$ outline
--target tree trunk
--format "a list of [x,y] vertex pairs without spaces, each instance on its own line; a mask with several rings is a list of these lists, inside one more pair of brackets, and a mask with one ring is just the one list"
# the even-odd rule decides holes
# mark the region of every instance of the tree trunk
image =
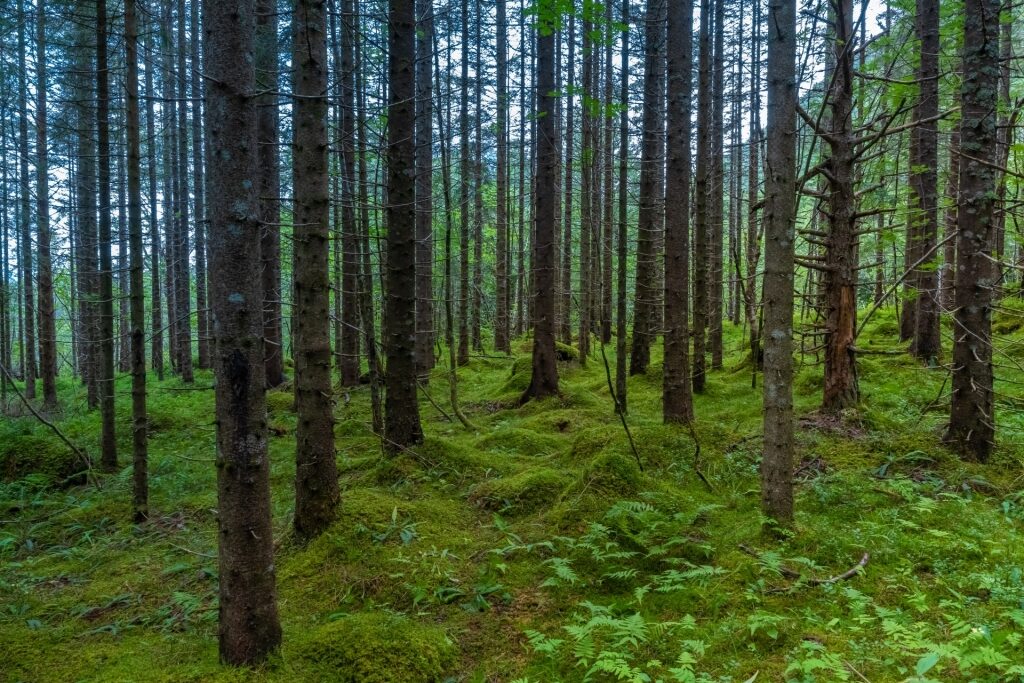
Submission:
[[992,300],[995,277],[991,261],[993,253],[996,173],[993,167],[979,159],[994,150],[997,139],[994,111],[997,107],[999,43],[999,0],[967,0],[965,7],[960,149],[965,152],[960,161],[954,327],[952,399],[949,426],[945,436],[948,442],[964,459],[986,462],[994,448],[995,428],[991,331]]
[[186,38],[187,22],[184,0],[178,0],[178,20],[177,69],[179,101],[177,107],[179,187],[177,201],[176,251],[178,256],[175,262],[176,274],[176,292],[175,297],[179,354],[179,372],[184,383],[194,382],[192,347],[190,253],[189,228],[190,224],[188,180],[189,170],[187,113],[188,109],[187,95],[188,89],[186,54]]
[[725,172],[724,165],[724,0],[715,0],[714,33],[714,52],[712,72],[712,136],[710,204],[709,262],[708,266],[709,290],[708,321],[712,363],[712,369],[721,369],[723,358],[723,292],[724,286],[723,255],[724,183]]
[[604,178],[603,205],[602,276],[600,317],[601,321],[601,343],[606,344],[611,341],[612,329],[613,275],[613,235],[614,211],[613,174],[614,162],[613,151],[613,125],[614,117],[612,113],[613,88],[612,59],[614,40],[613,2],[609,1],[605,3],[605,36],[604,99],[603,116],[604,120],[603,151],[602,157]]
[[667,197],[673,198],[674,206],[665,216],[665,311],[663,398],[663,418],[666,423],[690,423],[694,418],[689,373],[689,332],[688,328],[689,292],[690,140],[690,113],[692,90],[692,3],[669,2],[667,42],[674,46],[668,57],[667,165],[665,187]]
[[[920,91],[915,116],[920,123],[914,132],[917,139],[917,159],[910,178],[911,194],[915,201],[915,211],[911,214],[918,224],[919,252],[921,257],[934,250],[938,240],[938,218],[937,197],[938,181],[937,118],[939,106],[939,53],[940,49],[938,0],[917,0],[916,27],[920,44],[920,58],[917,77]],[[930,364],[936,363],[941,353],[938,269],[939,255],[935,254],[919,267],[913,275],[917,290],[914,337],[910,349],[912,354]]]
[[[496,78],[497,116],[496,183],[496,221],[495,276],[496,307],[495,320],[495,349],[506,353],[510,352],[508,267],[509,235],[508,206],[508,66],[507,62],[508,40],[506,0],[496,0]],[[568,324],[568,306],[563,306],[563,326]]]
[[822,408],[825,413],[833,414],[855,405],[860,400],[854,350],[856,316],[857,252],[855,170],[856,160],[853,139],[854,134],[852,121],[853,53],[848,47],[854,38],[852,0],[839,0],[834,17],[835,22],[834,59],[835,69],[829,101],[831,130],[828,139],[827,181],[829,233],[824,255],[825,349],[824,386]]
[[534,138],[536,165],[534,185],[536,227],[532,247],[532,265],[536,287],[533,293],[533,344],[531,381],[522,400],[558,394],[558,377],[555,350],[555,224],[556,220],[554,196],[557,191],[557,150],[555,136],[554,105],[555,94],[554,53],[554,33],[558,25],[549,23],[554,12],[554,0],[542,0],[539,10],[537,32],[537,134]]
[[794,447],[792,390],[793,368],[792,352],[795,220],[796,106],[798,96],[795,77],[796,41],[796,0],[770,0],[768,8],[768,57],[767,74],[768,116],[766,173],[764,309],[765,336],[763,397],[764,413],[764,447],[761,465],[762,507],[764,514],[776,523],[789,526],[793,519],[793,455]]
[[266,382],[268,387],[275,387],[284,382],[284,341],[282,329],[282,309],[280,229],[280,177],[278,143],[278,115],[277,110],[278,64],[277,14],[275,0],[257,0],[255,51],[257,87],[261,94],[257,98],[257,151],[259,158],[256,170],[257,197],[261,222],[260,243],[262,259],[260,267],[263,307],[263,325]]
[[163,346],[163,324],[160,267],[160,231],[157,210],[157,174],[158,154],[155,116],[153,102],[156,92],[154,88],[152,75],[156,61],[152,46],[152,31],[147,31],[146,48],[145,88],[146,98],[146,127],[149,205],[150,263],[151,318],[151,363],[159,380],[163,380],[164,365]]
[[148,468],[146,372],[145,349],[145,325],[142,223],[140,118],[138,98],[138,29],[135,0],[125,0],[126,100],[128,222],[130,262],[130,318],[132,399],[133,520],[139,524],[148,518]]
[[51,250],[49,170],[47,142],[47,69],[46,42],[47,32],[45,7],[40,3],[37,8],[36,72],[37,76],[36,143],[36,177],[38,280],[40,374],[42,379],[44,408],[54,409],[57,405],[57,391],[56,387],[57,367],[56,332]]
[[[423,437],[419,416],[415,370],[415,248],[416,244],[415,165],[415,72],[415,0],[390,0],[388,141],[387,160],[388,175],[387,236],[386,364],[385,434],[389,450],[393,452],[420,443]],[[468,32],[463,18],[464,35]]]
[[565,104],[566,113],[565,136],[565,171],[562,227],[563,233],[561,256],[562,260],[560,275],[561,279],[560,336],[563,343],[572,345],[571,313],[572,309],[572,256],[573,252],[572,237],[574,188],[573,183],[573,173],[575,134],[575,109],[574,105],[575,71],[575,11],[568,16],[567,57],[568,71],[565,88]]
[[594,97],[593,52],[593,28],[591,17],[593,10],[593,0],[583,0],[582,68],[581,147],[580,172],[580,252],[579,275],[579,360],[581,367],[585,367],[589,351],[592,320],[591,316],[593,251],[593,173],[595,150],[593,143],[593,108],[591,104]]
[[635,297],[633,335],[630,363],[630,375],[645,374],[650,363],[650,347],[654,338],[657,300],[655,242],[658,222],[663,214],[663,199],[658,191],[663,149],[661,135],[662,99],[664,94],[665,54],[663,25],[661,21],[666,6],[664,0],[648,0],[644,36],[645,65],[641,152],[639,185]]
[[958,223],[960,148],[960,126],[958,122],[950,136],[948,173],[945,193],[947,204],[944,214],[943,235],[945,243],[943,247],[943,262],[940,272],[940,294],[942,310],[949,312],[953,310],[954,304],[956,253],[957,241],[954,237]]
[[111,248],[110,164],[111,157],[109,135],[109,74],[107,56],[107,23],[106,0],[96,0],[96,18],[97,60],[96,64],[98,164],[99,218],[99,382],[101,417],[101,465],[110,472],[117,468],[117,450],[115,426],[114,375],[113,282]]
[[207,221],[205,202],[205,167],[203,155],[202,108],[204,89],[201,67],[199,44],[198,2],[194,0],[190,3],[190,57],[191,63],[190,80],[192,104],[192,148],[194,183],[195,231],[197,347],[199,368],[206,369],[211,368],[210,349],[210,322],[208,296],[207,247],[206,243]]
[[459,212],[460,216],[459,255],[458,353],[457,360],[460,366],[468,363],[470,340],[469,326],[470,284],[470,196],[471,188],[470,147],[469,94],[469,7],[468,0],[461,0],[461,44],[460,114],[459,145],[460,154],[459,177]]
[[695,217],[693,262],[693,328],[694,348],[692,378],[694,392],[699,393],[704,390],[706,378],[706,332],[708,325],[709,303],[708,299],[709,287],[709,235],[712,229],[712,192],[714,172],[712,130],[713,109],[712,98],[712,72],[711,45],[712,31],[711,18],[714,0],[702,0],[700,18],[700,46],[698,70],[697,155],[695,174]]
[[751,373],[751,388],[756,388],[757,372],[762,366],[760,331],[757,315],[757,274],[760,257],[760,240],[757,205],[760,167],[759,153],[761,142],[761,118],[760,75],[762,63],[760,41],[761,22],[760,7],[759,3],[754,6],[752,33],[753,45],[751,61],[751,101],[749,113],[750,118],[748,139],[749,145],[747,237],[746,250],[746,276],[744,280],[744,307],[746,322],[749,329]]
[[239,666],[263,661],[282,641],[277,610],[267,444],[261,281],[251,276],[260,269],[260,206],[256,180],[258,162],[257,101],[249,95],[256,89],[254,62],[238,56],[254,53],[256,12],[253,0],[230,3],[211,2],[203,3],[204,55],[203,74],[208,78],[205,126],[210,157],[219,161],[208,165],[211,194],[209,198],[211,287],[210,291],[213,314],[215,391],[217,428],[220,654],[223,662]]
[[434,256],[433,215],[433,120],[432,55],[434,21],[432,0],[421,0],[417,13],[420,21],[417,33],[416,78],[417,95],[416,124],[416,179],[417,214],[416,227],[417,249],[416,265],[417,281],[416,359],[418,376],[426,379],[435,364],[433,347],[434,341],[433,261]]
[[627,309],[628,243],[629,117],[629,68],[630,50],[629,46],[630,8],[629,0],[622,0],[621,12],[622,34],[620,86],[620,107],[618,205],[617,246],[616,337],[616,371],[615,394],[618,411],[623,415],[628,413],[627,357],[628,313]]
[[330,242],[327,113],[328,64],[326,43],[327,25],[325,0],[295,0],[292,33],[295,102],[293,106],[293,175],[294,209],[293,250],[294,303],[293,308],[296,412],[296,461],[294,529],[298,538],[308,540],[322,533],[333,521],[339,497],[333,429],[333,404],[331,374],[329,246]]
[[[27,70],[26,59],[27,51],[25,34],[28,21],[21,21],[18,25],[18,44],[19,134],[20,190],[21,194],[20,223],[21,287],[23,302],[23,319],[20,327],[22,331],[22,372],[25,384],[25,396],[29,399],[36,398],[36,379],[37,375],[36,352],[36,316],[34,287],[35,277],[33,266],[34,247],[31,234],[31,195],[28,165],[29,149],[28,145]],[[17,16],[25,18],[24,0],[19,0]]]

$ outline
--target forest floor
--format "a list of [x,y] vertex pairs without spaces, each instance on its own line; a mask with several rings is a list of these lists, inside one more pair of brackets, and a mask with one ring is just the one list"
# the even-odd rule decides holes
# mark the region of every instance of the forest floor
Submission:
[[[896,350],[893,312],[884,310],[869,323],[859,364],[862,406],[834,420],[817,415],[822,370],[809,355],[798,369],[797,527],[782,542],[763,535],[759,510],[760,388],[754,391],[739,329],[727,329],[725,369],[710,372],[707,392],[696,397],[698,460],[690,431],[660,424],[660,342],[648,375],[629,378],[629,422],[644,468],[640,470],[612,407],[601,357],[560,364],[563,397],[514,406],[529,380],[529,343],[518,341],[512,358],[485,354],[460,371],[461,400],[477,431],[449,422],[425,398],[420,406],[427,438],[423,446],[396,459],[384,459],[370,428],[368,389],[360,387],[339,397],[336,432],[343,494],[338,521],[325,535],[303,548],[290,540],[295,416],[287,390],[268,394],[278,584],[284,643],[280,653],[258,671],[234,671],[217,663],[215,480],[212,376],[199,372],[193,388],[172,379],[150,385],[152,522],[136,528],[129,521],[131,468],[101,478],[102,491],[87,485],[55,486],[53,476],[20,474],[60,461],[63,446],[30,417],[0,420],[0,603],[0,682],[331,681],[425,683],[431,681],[989,681],[1024,680],[1024,420],[1019,400],[1000,399],[1000,446],[989,465],[963,464],[940,444],[949,393],[946,369],[926,369]],[[996,316],[1005,341],[997,389],[1019,397],[1024,359],[1023,309]],[[95,449],[99,415],[84,412],[82,391],[67,380],[59,424],[74,440]],[[130,452],[128,380],[117,385],[122,463]],[[429,381],[431,397],[444,407],[448,389],[443,367]]]

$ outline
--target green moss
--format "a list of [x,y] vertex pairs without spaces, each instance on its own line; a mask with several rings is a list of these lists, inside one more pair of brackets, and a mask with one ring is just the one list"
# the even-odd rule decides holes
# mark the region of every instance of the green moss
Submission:
[[633,457],[614,451],[607,451],[601,453],[594,458],[581,474],[578,485],[583,490],[599,491],[621,495],[632,495],[639,492],[643,486],[643,475]]
[[570,457],[575,461],[584,461],[599,453],[615,440],[622,432],[621,427],[617,428],[610,426],[592,427],[580,432],[573,442],[570,452]]
[[434,683],[442,680],[456,661],[456,649],[442,629],[421,624],[404,617],[375,612],[350,615],[316,628],[294,644],[286,657],[328,680],[340,683]]
[[576,361],[579,357],[579,352],[576,347],[559,342],[556,342],[556,353],[558,360],[565,361]]
[[470,501],[482,507],[493,510],[510,510],[520,513],[527,513],[552,504],[557,501],[572,479],[560,471],[544,467],[529,469],[513,476],[485,481],[475,487],[470,494]]
[[556,437],[517,427],[502,427],[478,439],[475,447],[484,450],[503,452],[529,456],[545,455],[550,454],[560,449],[563,445],[562,440]]
[[80,457],[73,453],[67,445],[55,438],[24,431],[20,432],[8,432],[0,436],[0,475],[6,481],[12,481],[30,475],[39,475],[55,483],[81,483],[84,479],[85,466]]
[[266,404],[268,412],[273,413],[283,413],[295,411],[294,395],[290,388],[270,390],[266,394]]

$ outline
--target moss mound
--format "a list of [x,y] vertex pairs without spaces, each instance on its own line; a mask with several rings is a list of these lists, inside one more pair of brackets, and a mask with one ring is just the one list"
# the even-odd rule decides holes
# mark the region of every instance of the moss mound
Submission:
[[368,612],[348,616],[314,629],[307,638],[296,644],[292,657],[303,660],[322,680],[340,683],[432,683],[443,680],[445,672],[456,662],[456,648],[440,628],[420,624],[404,617],[380,613]]
[[560,342],[556,342],[556,355],[559,361],[576,361],[579,357],[579,352],[577,348]]
[[643,487],[643,476],[635,460],[630,456],[614,451],[609,451],[601,453],[592,460],[581,475],[578,484],[582,490],[594,490],[622,495],[631,495],[640,491]]
[[573,460],[582,461],[592,457],[605,449],[622,433],[621,426],[617,429],[609,426],[600,426],[581,431],[574,441],[569,454]]
[[553,453],[559,450],[563,444],[557,437],[539,433],[532,430],[514,427],[502,427],[480,438],[476,443],[476,447],[484,450],[504,452],[530,456],[544,455]]
[[570,478],[562,472],[549,468],[534,468],[509,477],[485,481],[474,488],[470,495],[470,501],[484,508],[494,510],[510,510],[520,513],[528,513],[549,505],[556,501],[571,482]]
[[20,479],[31,474],[40,475],[56,483],[81,483],[84,479],[84,464],[67,446],[56,439],[25,432],[0,434],[0,475],[6,482]]
[[295,408],[294,401],[294,395],[290,389],[276,389],[266,393],[266,404],[268,412],[275,413],[294,412]]

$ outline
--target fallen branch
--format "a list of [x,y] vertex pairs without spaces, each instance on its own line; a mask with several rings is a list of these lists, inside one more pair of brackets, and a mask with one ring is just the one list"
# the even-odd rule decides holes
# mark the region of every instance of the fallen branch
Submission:
[[[870,554],[865,552],[861,558],[853,567],[842,573],[825,579],[813,578],[803,579],[802,574],[784,565],[779,564],[778,571],[784,576],[790,578],[809,586],[817,586],[833,584],[842,581],[847,580],[857,575],[868,563],[870,559]],[[763,562],[763,556],[752,548],[743,544],[739,544],[739,549],[746,554],[751,556]]]
[[622,424],[640,471],[644,471],[643,463],[629,428],[625,415],[618,397],[614,389],[608,361],[605,351],[605,346],[603,340],[600,345],[601,354],[606,372],[607,383],[618,415]]

